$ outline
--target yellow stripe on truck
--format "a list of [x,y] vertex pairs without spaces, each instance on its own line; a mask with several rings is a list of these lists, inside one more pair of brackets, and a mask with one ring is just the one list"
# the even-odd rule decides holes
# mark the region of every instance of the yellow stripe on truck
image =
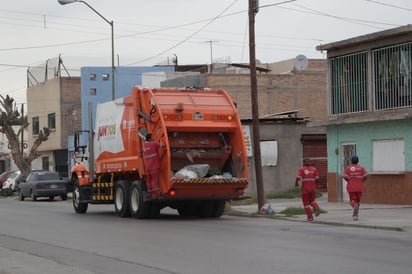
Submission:
[[249,184],[247,179],[227,178],[215,178],[217,179],[211,178],[198,178],[194,179],[173,179],[172,182],[174,185],[191,184],[238,184],[245,185]]

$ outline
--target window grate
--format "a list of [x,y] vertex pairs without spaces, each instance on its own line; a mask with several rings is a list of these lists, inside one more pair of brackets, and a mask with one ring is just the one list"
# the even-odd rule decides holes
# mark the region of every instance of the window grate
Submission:
[[331,63],[330,62],[332,76],[331,89],[331,114],[337,114],[365,111],[368,109],[368,94],[367,71],[367,51],[329,59]]
[[408,106],[412,105],[411,97],[412,85],[412,69],[411,65],[412,61],[412,43],[398,45],[379,49],[373,51],[374,69],[374,85],[375,89],[374,94],[374,106],[376,110]]

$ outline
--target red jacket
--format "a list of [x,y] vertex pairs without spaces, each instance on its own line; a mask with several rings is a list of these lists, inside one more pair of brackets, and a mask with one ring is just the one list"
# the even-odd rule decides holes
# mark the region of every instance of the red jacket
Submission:
[[367,178],[367,172],[365,168],[357,164],[351,164],[344,169],[343,178],[348,182],[347,185],[347,191],[350,192],[363,192],[363,183]]
[[160,160],[158,152],[158,150],[160,146],[159,142],[155,141],[148,141],[150,142],[145,142],[143,146],[143,157],[146,169],[146,171],[152,171],[156,170],[160,168]]
[[317,169],[315,167],[311,166],[303,166],[299,169],[297,179],[302,180],[301,188],[302,194],[311,193],[316,192],[316,182],[319,178]]

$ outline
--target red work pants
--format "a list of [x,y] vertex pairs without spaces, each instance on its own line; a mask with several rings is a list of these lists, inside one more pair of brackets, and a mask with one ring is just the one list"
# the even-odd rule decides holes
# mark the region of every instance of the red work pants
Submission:
[[152,198],[158,197],[160,194],[160,190],[158,182],[159,176],[159,169],[154,169],[156,170],[148,170],[146,176],[146,180],[147,184],[148,192]]
[[356,204],[360,205],[360,201],[362,196],[362,192],[349,192],[350,203],[352,207],[352,209],[355,205]]
[[313,219],[313,217],[310,206],[311,207],[312,206],[315,211],[317,207],[318,209],[318,205],[315,201],[316,197],[316,193],[315,192],[311,192],[309,193],[302,193],[302,200],[305,210],[306,214],[308,219]]

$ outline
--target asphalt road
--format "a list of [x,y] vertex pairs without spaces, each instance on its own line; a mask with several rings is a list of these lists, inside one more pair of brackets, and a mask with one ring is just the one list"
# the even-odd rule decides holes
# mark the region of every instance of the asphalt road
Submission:
[[219,219],[180,219],[173,210],[163,212],[160,219],[152,220],[137,220],[130,218],[115,217],[113,205],[90,206],[87,215],[74,214],[70,201],[41,201],[33,202],[28,199],[22,203],[12,198],[0,198],[0,274],[51,273],[55,274],[78,273],[133,273],[152,274],[177,273],[181,274],[252,273],[256,274],[275,273],[379,273],[410,273],[412,262],[410,258],[412,247],[412,240],[409,233],[306,223],[260,218],[225,216]]

